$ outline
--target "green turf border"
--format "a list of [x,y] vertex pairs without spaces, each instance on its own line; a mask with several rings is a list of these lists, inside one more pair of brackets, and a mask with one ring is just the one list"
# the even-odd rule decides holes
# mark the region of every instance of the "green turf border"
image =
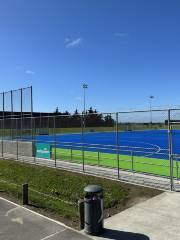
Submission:
[[[84,162],[85,164],[102,166],[103,167],[118,168],[118,156],[117,154],[98,152],[94,152],[78,150],[68,149],[56,148],[52,148],[52,155],[53,159],[68,161],[70,161],[75,162],[81,164],[83,163],[83,154],[84,156]],[[169,177],[170,175],[170,164],[169,160],[165,160],[156,158],[143,157],[126,155],[121,155],[120,153],[119,158],[119,167],[120,169],[133,171],[151,174],[155,174],[156,175]],[[174,160],[174,177],[179,178],[180,173],[179,172],[179,162]]]

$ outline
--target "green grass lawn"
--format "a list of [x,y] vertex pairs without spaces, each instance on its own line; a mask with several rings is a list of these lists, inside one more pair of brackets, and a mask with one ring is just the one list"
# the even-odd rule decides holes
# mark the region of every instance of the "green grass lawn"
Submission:
[[[78,219],[78,210],[77,205],[78,199],[83,198],[84,195],[83,188],[89,184],[97,184],[103,187],[104,191],[104,203],[105,209],[109,209],[119,204],[126,204],[131,197],[131,195],[137,193],[143,196],[144,192],[144,188],[135,186],[100,178],[74,173],[67,172],[62,170],[44,167],[22,163],[16,162],[12,160],[0,160],[0,192],[4,192],[16,198],[21,199],[21,185],[28,182],[30,191],[29,192],[29,199],[30,203],[40,208],[47,209],[58,214],[63,217],[71,219]],[[147,188],[146,195],[152,192]],[[47,195],[38,194],[36,191],[46,194]]]
[[[145,157],[123,155],[119,155],[119,165],[120,169],[130,170],[147,173],[156,174],[162,176],[168,176],[170,175],[169,171],[170,167],[169,164],[169,160],[165,160],[161,159]],[[107,167],[116,168],[118,167],[118,163],[117,156],[116,154],[97,152],[84,151],[84,162],[85,164],[96,165]],[[72,162],[82,163],[82,159],[83,159],[81,150],[76,150],[64,149],[56,148],[56,158],[61,160],[74,161]],[[178,175],[179,167],[179,163],[175,161],[174,162],[174,177],[179,177]],[[55,149],[53,148],[52,150],[53,158],[55,158]]]
[[48,216],[53,217],[63,222],[71,226],[78,227],[79,220],[77,203],[79,199],[84,197],[84,187],[90,184],[100,185],[104,190],[104,202],[105,216],[111,215],[130,207],[134,201],[138,199],[141,201],[157,195],[162,192],[161,191],[134,185],[86,175],[64,171],[65,170],[56,169],[23,163],[17,162],[13,160],[4,160],[0,159],[0,196],[7,197],[19,203],[22,201],[22,184],[27,183],[29,184],[29,202],[30,206],[33,206],[33,209]]

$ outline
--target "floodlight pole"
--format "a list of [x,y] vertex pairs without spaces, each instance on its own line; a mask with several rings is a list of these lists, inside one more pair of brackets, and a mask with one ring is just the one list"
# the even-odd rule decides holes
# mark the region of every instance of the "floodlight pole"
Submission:
[[34,123],[33,118],[33,89],[31,85],[30,89],[31,101],[31,137],[34,145],[34,141],[33,137],[34,131],[36,129],[32,129],[36,126],[32,123]]
[[11,139],[13,139],[13,92],[11,89]]
[[154,99],[154,97],[155,96],[151,95],[149,97],[150,111],[150,122],[152,125],[152,99]]
[[81,121],[82,133],[81,137],[82,147],[82,155],[83,169],[83,173],[85,170],[84,165],[85,165],[84,150],[84,134],[85,122],[86,106],[86,97],[85,92],[88,87],[88,86],[87,84],[83,84],[82,87],[83,87],[84,99],[84,108],[82,114]]
[[85,116],[86,108],[86,93],[85,95],[86,91],[87,87],[88,89],[88,85],[87,84],[83,84],[84,96],[84,102],[83,100],[84,106],[84,114]]
[[83,125],[85,128],[85,121],[86,107],[86,89],[88,89],[88,85],[87,84],[83,84],[84,95],[84,99],[83,103],[84,107],[83,108],[83,117],[84,115],[83,121]]

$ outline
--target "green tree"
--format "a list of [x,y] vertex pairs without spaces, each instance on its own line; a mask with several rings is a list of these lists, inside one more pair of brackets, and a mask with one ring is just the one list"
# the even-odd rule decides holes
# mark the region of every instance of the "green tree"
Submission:
[[104,119],[104,126],[111,127],[113,127],[115,122],[111,115],[109,114],[105,116]]

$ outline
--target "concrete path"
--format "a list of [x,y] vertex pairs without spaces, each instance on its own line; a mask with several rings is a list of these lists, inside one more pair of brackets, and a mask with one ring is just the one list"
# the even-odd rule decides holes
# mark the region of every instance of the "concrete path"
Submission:
[[0,240],[58,240],[90,240],[90,238],[74,230],[73,230],[58,222],[50,219],[20,206],[6,200],[0,197]]
[[121,240],[180,240],[180,193],[172,192],[166,192],[161,194],[142,203],[136,205],[110,218],[105,221],[105,227],[106,229],[104,233],[101,237],[93,237],[93,239],[98,240],[106,239]]

